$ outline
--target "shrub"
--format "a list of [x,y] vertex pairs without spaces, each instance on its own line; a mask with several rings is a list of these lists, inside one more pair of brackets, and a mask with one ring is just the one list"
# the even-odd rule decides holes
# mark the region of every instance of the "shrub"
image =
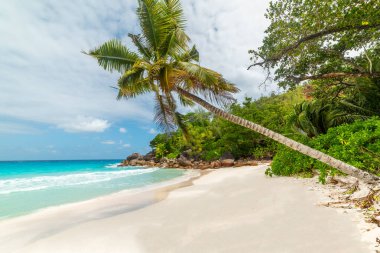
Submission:
[[203,160],[207,161],[211,161],[219,159],[221,157],[221,153],[220,149],[215,149],[217,150],[212,149],[214,150],[209,150],[204,152],[201,157]]
[[178,151],[174,151],[176,152],[170,153],[167,155],[166,154],[166,158],[170,159],[174,159],[178,157],[180,154],[180,152]]
[[[375,117],[365,121],[357,121],[352,124],[348,124],[329,129],[327,134],[322,135],[310,140],[303,139],[302,142],[334,157],[358,168],[380,176],[380,119]],[[338,173],[336,170],[314,159],[308,157],[298,152],[292,150],[281,145],[278,149],[278,151],[274,158],[271,168],[268,174],[287,176],[310,172],[315,169],[320,172],[320,181],[324,182],[327,175],[330,174]]]

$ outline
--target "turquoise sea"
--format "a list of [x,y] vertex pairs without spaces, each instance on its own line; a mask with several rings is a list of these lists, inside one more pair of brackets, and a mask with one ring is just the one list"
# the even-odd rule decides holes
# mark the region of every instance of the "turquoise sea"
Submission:
[[120,160],[85,160],[83,161],[22,161],[0,162],[0,219],[8,218],[25,214],[47,207],[86,200],[126,189],[137,188],[175,178],[184,174],[184,170],[172,169],[146,168],[138,167],[118,167],[116,166]]

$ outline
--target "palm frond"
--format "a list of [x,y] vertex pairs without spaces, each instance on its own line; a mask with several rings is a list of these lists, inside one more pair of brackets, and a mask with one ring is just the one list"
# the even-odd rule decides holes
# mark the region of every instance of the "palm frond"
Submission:
[[183,10],[181,4],[179,0],[164,0],[164,6],[165,14],[170,17],[170,18],[177,28],[179,28],[183,30],[185,29],[186,20],[184,16]]
[[172,88],[170,87],[172,83],[170,82],[169,77],[170,70],[170,66],[167,65],[162,68],[161,68],[160,72],[159,77],[161,88],[164,92],[167,92]]
[[175,116],[176,124],[178,127],[182,132],[184,138],[188,141],[190,140],[190,137],[188,129],[183,119],[183,115],[177,112],[175,112]]
[[155,53],[158,54],[161,43],[165,40],[167,35],[167,31],[170,26],[169,17],[165,16],[161,1],[155,0],[139,0],[139,5],[137,10],[137,14],[140,22],[140,26],[142,30],[144,38],[146,39],[146,41]]
[[221,74],[207,68],[202,67],[197,64],[186,62],[178,62],[179,67],[185,71],[189,74],[189,78],[192,79],[193,83],[200,88],[207,89],[211,90],[217,93],[226,92],[236,93],[240,90],[233,84],[224,79]]
[[125,72],[120,78],[118,82],[119,88],[119,92],[117,98],[117,99],[126,98],[133,98],[139,95],[153,91],[152,90],[152,86],[149,80],[149,78],[144,78],[144,70],[142,69],[132,69],[132,70]]
[[181,105],[185,106],[189,106],[191,107],[195,105],[195,103],[191,100],[187,98],[182,95],[178,94],[178,95]]
[[156,61],[152,64],[148,66],[147,67],[148,76],[153,80],[157,78],[160,74],[163,68],[167,65],[164,59],[159,59],[161,60]]
[[348,124],[358,120],[364,120],[369,118],[369,116],[362,115],[358,114],[349,114],[351,113],[343,112],[338,110],[330,113],[328,120],[330,127],[335,127],[344,124]]
[[99,47],[89,51],[90,52],[82,52],[93,57],[97,59],[100,66],[109,71],[117,71],[122,73],[132,67],[135,62],[139,59],[139,56],[135,53],[131,51],[126,47],[117,39],[113,39],[105,43]]
[[[360,111],[360,107],[352,104],[344,104],[344,105],[340,102],[332,102],[327,100],[323,100],[305,101],[294,106],[293,115],[288,119],[291,119],[294,128],[312,138],[318,135],[323,134],[327,132],[329,128],[338,126],[347,123],[351,123],[357,120],[363,120],[369,117],[365,115]],[[350,110],[346,109],[350,106]]]
[[199,62],[199,53],[195,46],[195,44],[190,51],[189,54],[189,56],[188,61],[192,61],[193,60],[197,62]]
[[298,116],[297,123],[297,127],[305,132],[306,132],[309,137],[313,137],[319,135],[320,133],[317,127],[313,124],[313,120],[311,119],[310,118],[311,114],[306,111],[302,111]]
[[222,91],[215,92],[215,91],[210,89],[208,90],[203,90],[201,93],[203,96],[212,102],[223,106],[227,106],[233,103],[236,103],[237,101],[232,95],[232,94],[228,92]]
[[218,89],[223,92],[232,93],[236,93],[240,91],[240,89],[236,87],[236,85],[230,82],[229,82],[221,76],[220,77],[218,81],[218,84],[217,89]]
[[182,69],[186,71],[190,76],[196,79],[205,86],[212,87],[217,85],[218,81],[221,77],[222,76],[218,73],[209,69],[200,66],[200,65],[188,62],[178,62],[178,66]]
[[166,56],[171,54],[175,47],[176,40],[175,42],[176,36],[176,31],[174,30],[167,34],[167,35],[166,39],[165,39],[160,47],[160,56]]
[[166,21],[168,25],[166,33],[166,38],[160,46],[160,55],[163,56],[169,55],[174,56],[180,52],[188,50],[188,44],[190,40],[188,36],[185,32],[185,26],[186,20],[184,16],[182,7],[179,0],[164,0],[162,3],[162,7],[164,14],[167,19]]
[[141,35],[135,35],[130,33],[128,35],[131,39],[134,44],[138,49],[139,51],[145,58],[150,59],[152,59],[151,58],[153,54],[151,51],[145,44],[146,43]]
[[180,71],[177,71],[178,79],[182,84],[182,88],[191,92],[193,92],[206,98],[207,99],[220,105],[227,105],[236,102],[231,93],[235,93],[240,90],[233,84],[224,79],[219,73],[192,63],[186,62],[177,62]]
[[155,114],[154,119],[155,123],[159,126],[159,128],[165,131],[165,132],[169,132],[173,131],[176,127],[176,122],[175,109],[177,108],[173,108],[173,104],[170,100],[170,98],[166,97],[166,95],[156,93],[155,102],[156,102],[155,109]]
[[350,111],[350,112],[354,112],[366,115],[373,115],[376,113],[363,107],[355,104],[354,103],[347,100],[340,100],[339,103],[344,109]]
[[195,46],[195,45],[190,49],[192,50],[187,50],[185,51],[181,54],[177,54],[176,56],[176,60],[180,62],[193,62],[191,61],[199,62],[199,53]]

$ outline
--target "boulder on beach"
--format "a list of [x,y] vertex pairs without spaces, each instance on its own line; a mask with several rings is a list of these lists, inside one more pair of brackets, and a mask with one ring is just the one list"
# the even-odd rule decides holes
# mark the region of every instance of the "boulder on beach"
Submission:
[[219,161],[213,161],[210,163],[210,167],[213,168],[219,168],[221,166],[221,162]]
[[137,166],[137,161],[139,160],[136,159],[134,159],[130,161],[129,164],[131,166]]
[[220,160],[232,159],[233,161],[235,159],[233,155],[229,152],[225,152],[220,158]]
[[143,160],[148,161],[154,160],[155,156],[155,152],[153,151],[151,151],[149,152],[143,156]]
[[142,160],[143,158],[144,157],[140,154],[138,153],[134,153],[130,155],[129,155],[126,160],[128,161],[137,160]]
[[145,166],[146,165],[146,161],[142,160],[137,160],[136,163],[136,165],[141,166]]
[[183,157],[187,159],[187,160],[191,159],[192,150],[191,149],[187,149],[189,150],[183,151],[180,155],[180,157]]
[[234,163],[234,159],[224,159],[222,160],[221,161],[221,166],[224,167],[229,167],[234,166],[235,162]]
[[191,166],[192,166],[192,162],[190,161],[185,157],[181,155],[177,160],[177,161],[179,165],[184,167]]
[[252,160],[249,158],[241,158],[235,161],[235,160],[232,154],[228,152],[224,153],[219,160],[209,162],[201,159],[195,159],[189,154],[193,151],[187,150],[180,154],[177,158],[173,159],[169,159],[165,157],[161,158],[156,158],[154,150],[149,152],[143,156],[138,153],[134,153],[128,156],[127,159],[122,162],[121,166],[142,166],[155,167],[166,168],[201,169],[206,169],[213,168],[215,169],[223,167],[232,167],[253,166],[257,165],[257,162]]

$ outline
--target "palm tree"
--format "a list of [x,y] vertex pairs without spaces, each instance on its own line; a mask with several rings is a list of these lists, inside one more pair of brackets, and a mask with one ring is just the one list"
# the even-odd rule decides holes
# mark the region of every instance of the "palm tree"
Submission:
[[234,85],[224,79],[222,75],[214,71],[199,65],[199,54],[195,47],[189,48],[190,39],[185,32],[185,20],[179,0],[138,0],[137,15],[140,23],[141,35],[128,34],[138,51],[138,54],[126,47],[118,40],[114,39],[93,50],[85,53],[97,59],[100,66],[109,71],[118,71],[121,75],[118,81],[118,99],[125,98],[129,99],[145,93],[151,92],[155,93],[155,122],[161,127],[169,131],[177,126],[181,126],[181,118],[177,111],[177,104],[176,95],[183,106],[192,106],[195,102],[219,117],[258,132],[291,148],[325,163],[340,170],[345,173],[356,177],[368,182],[377,182],[379,178],[325,154],[242,118],[230,114],[211,104],[224,105],[234,101],[232,94],[240,91]]

